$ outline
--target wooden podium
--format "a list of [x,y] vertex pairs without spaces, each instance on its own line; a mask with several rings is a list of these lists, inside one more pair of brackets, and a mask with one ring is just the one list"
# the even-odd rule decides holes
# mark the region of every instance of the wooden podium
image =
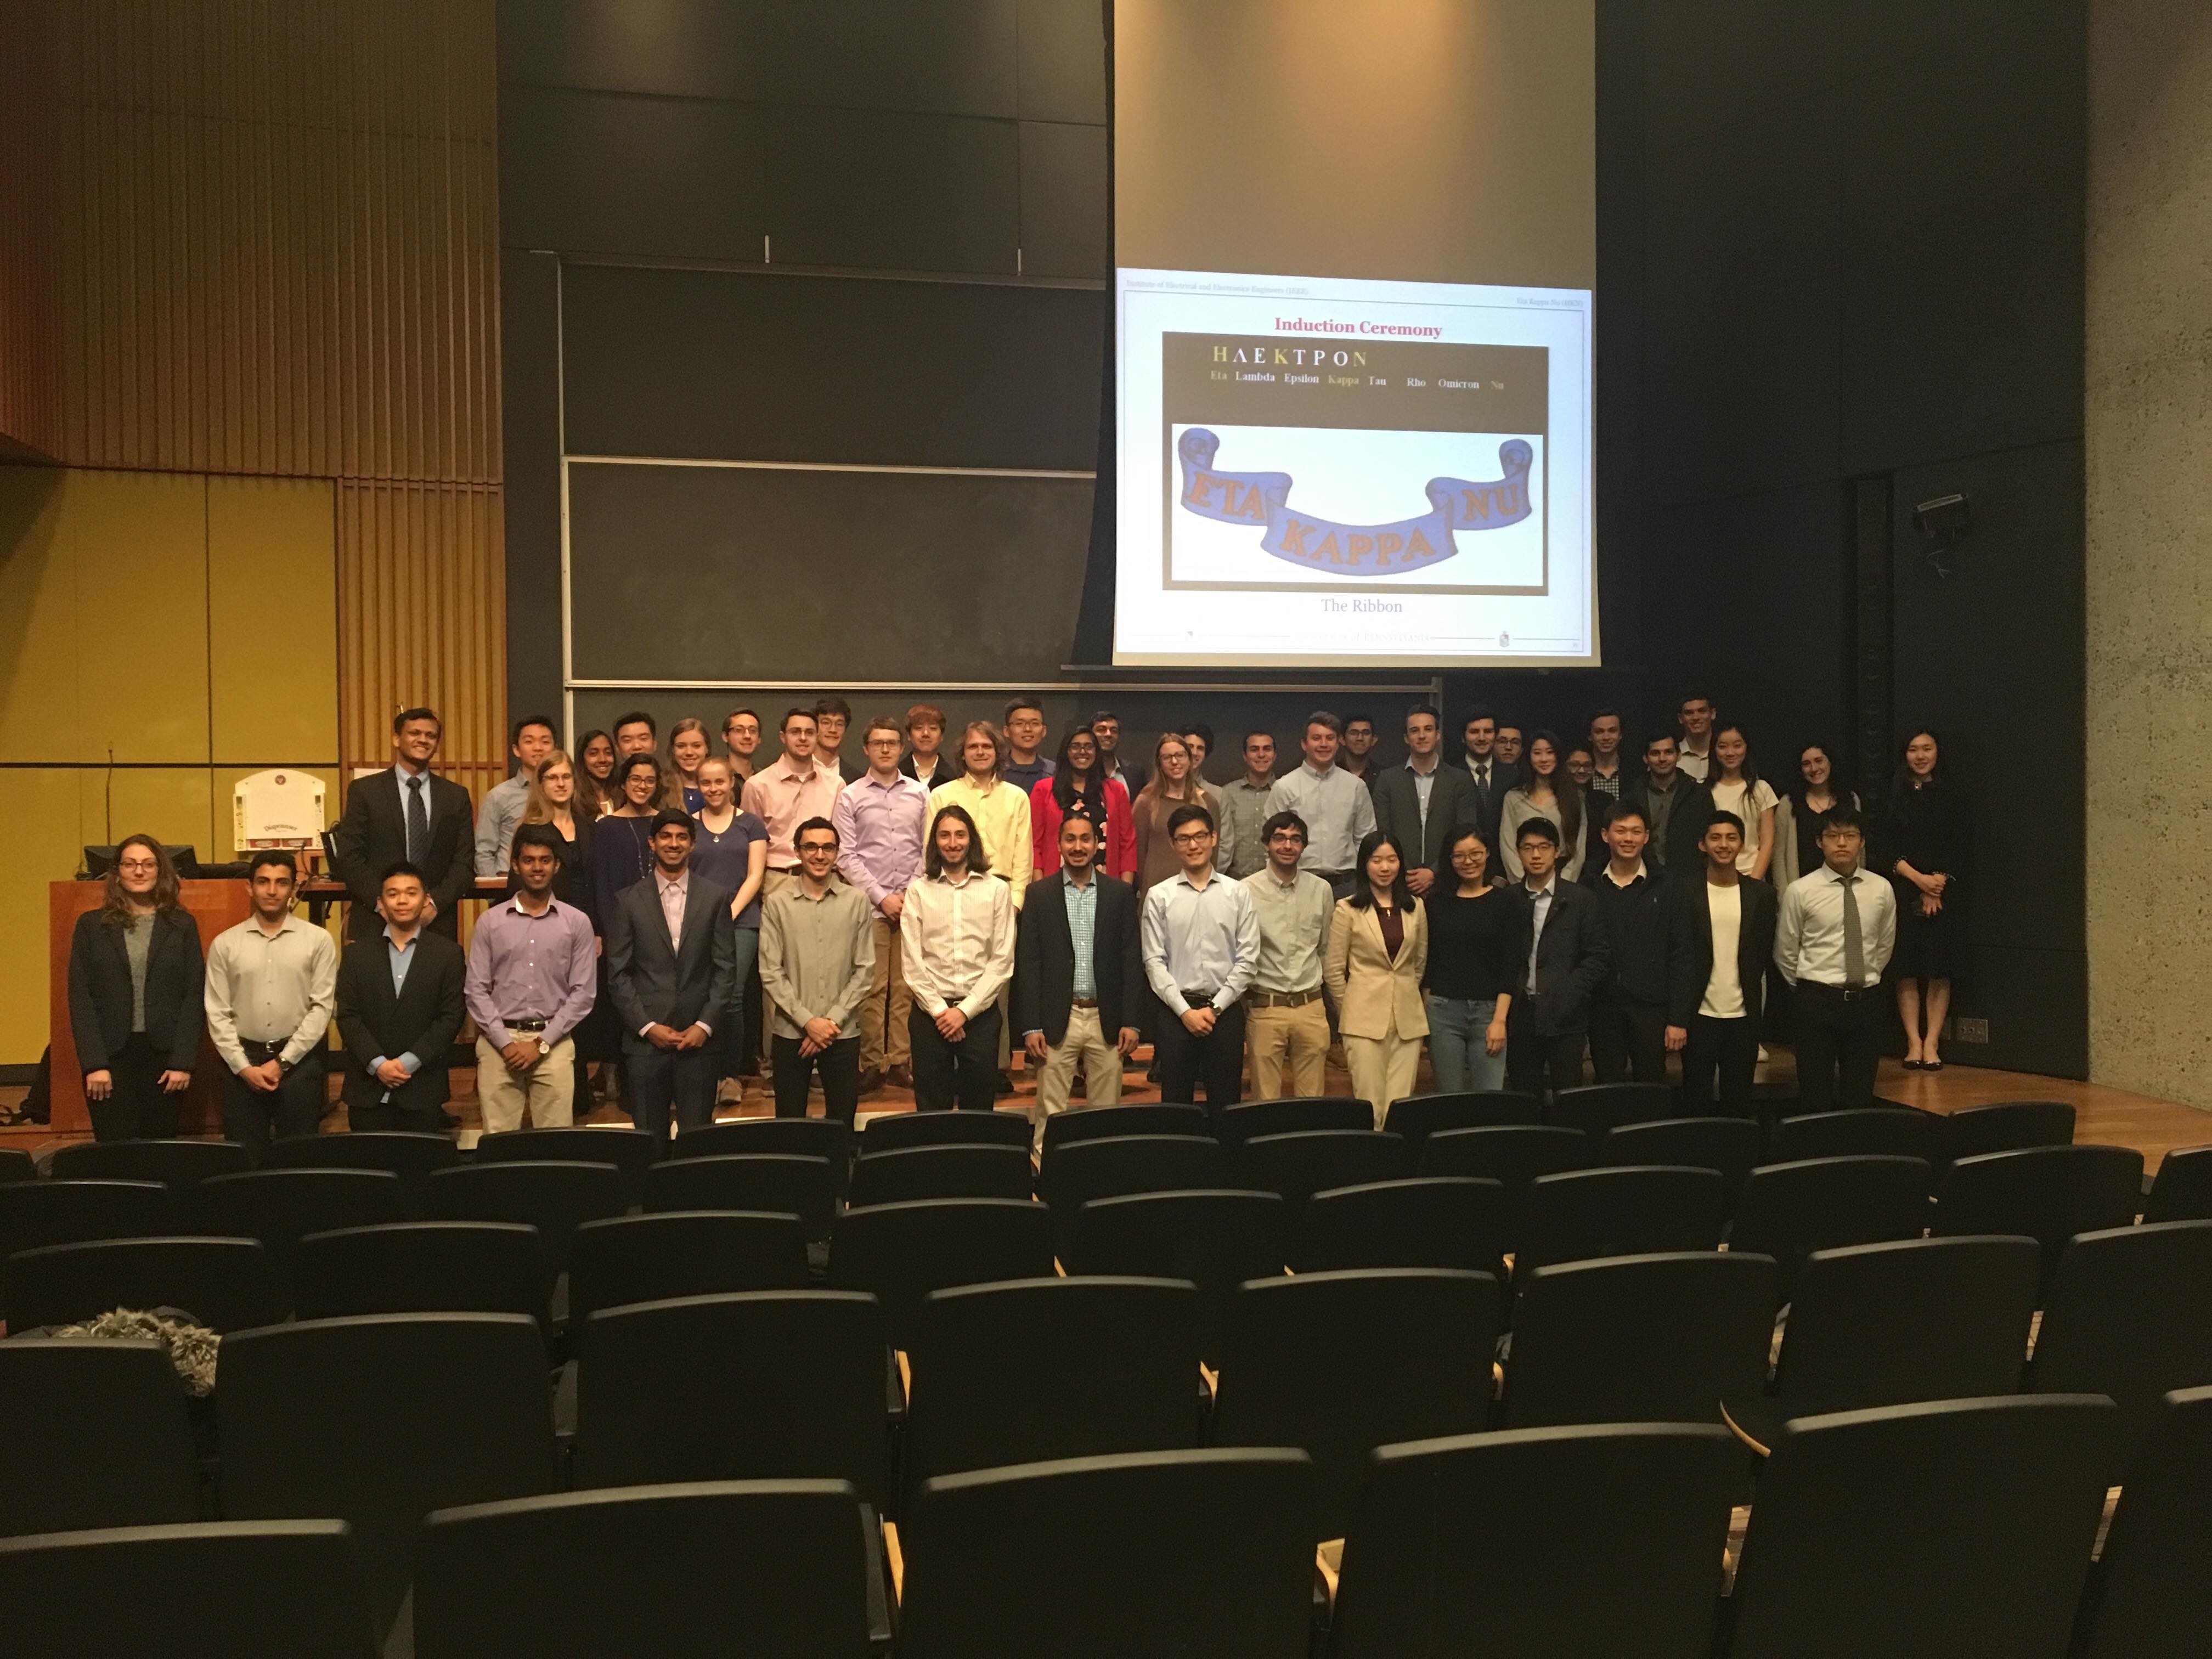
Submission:
[[[58,1133],[88,1133],[90,1122],[69,1013],[69,957],[76,917],[101,905],[106,884],[95,881],[57,881],[50,884],[50,1014],[52,1130]],[[249,904],[246,883],[239,879],[194,880],[181,882],[180,902],[198,924],[204,954],[217,933],[247,919]],[[180,1133],[220,1133],[219,1082],[226,1068],[205,1038],[181,1108]]]

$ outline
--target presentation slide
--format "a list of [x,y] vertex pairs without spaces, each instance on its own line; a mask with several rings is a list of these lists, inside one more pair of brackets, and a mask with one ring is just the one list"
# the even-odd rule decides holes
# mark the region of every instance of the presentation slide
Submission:
[[1591,292],[1575,289],[1123,269],[1116,271],[1118,452],[1116,662],[1158,665],[1588,665],[1598,656],[1592,542]]

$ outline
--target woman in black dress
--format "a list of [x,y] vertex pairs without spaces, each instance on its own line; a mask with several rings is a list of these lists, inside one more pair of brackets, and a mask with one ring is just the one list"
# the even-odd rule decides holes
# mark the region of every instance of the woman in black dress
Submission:
[[1898,938],[1892,965],[1909,1051],[1903,1063],[1908,1069],[1937,1071],[1943,1066],[1937,1047],[1951,999],[1951,981],[1965,962],[1967,941],[1959,911],[1960,884],[1966,871],[1972,836],[1971,809],[1963,792],[1941,766],[1941,744],[1936,733],[1923,728],[1910,736],[1881,817],[1879,866],[1889,872],[1897,893]]

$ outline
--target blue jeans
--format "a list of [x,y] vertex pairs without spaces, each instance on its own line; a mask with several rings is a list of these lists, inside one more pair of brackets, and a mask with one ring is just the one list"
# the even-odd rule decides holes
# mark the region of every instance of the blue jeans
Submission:
[[1496,1000],[1443,999],[1430,994],[1427,997],[1431,1054],[1438,1092],[1495,1091],[1504,1087],[1506,1057],[1486,1053],[1486,1033],[1495,1014]]
[[760,938],[757,928],[742,926],[732,930],[736,948],[736,969],[732,995],[720,1018],[714,1022],[718,1078],[735,1078],[743,1064],[745,1041],[744,1009],[748,982],[757,960]]

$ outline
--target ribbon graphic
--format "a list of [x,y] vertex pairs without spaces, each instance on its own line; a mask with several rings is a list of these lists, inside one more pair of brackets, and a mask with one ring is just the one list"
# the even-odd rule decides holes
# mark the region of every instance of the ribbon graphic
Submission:
[[1263,550],[1302,568],[1327,569],[1336,574],[1363,577],[1401,572],[1439,563],[1457,553],[1454,532],[1492,530],[1522,521],[1532,513],[1528,478],[1534,459],[1532,445],[1516,438],[1498,446],[1503,477],[1486,483],[1449,477],[1431,478],[1424,491],[1432,510],[1418,517],[1387,524],[1355,526],[1323,520],[1291,510],[1287,501],[1294,480],[1287,473],[1218,471],[1213,465],[1220,439],[1210,429],[1194,426],[1185,432],[1176,445],[1183,477],[1180,501],[1185,510],[1219,522],[1265,527]]

